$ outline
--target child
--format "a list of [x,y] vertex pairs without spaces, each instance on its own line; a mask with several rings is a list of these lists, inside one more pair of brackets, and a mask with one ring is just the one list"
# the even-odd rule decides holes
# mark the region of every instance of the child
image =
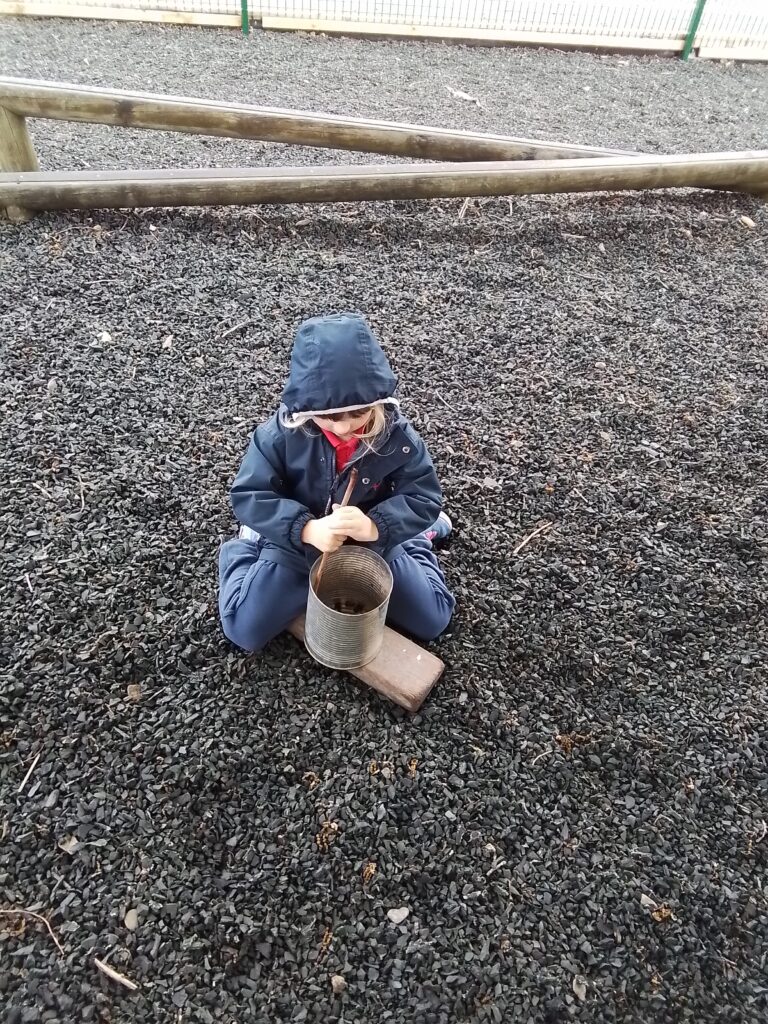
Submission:
[[[334,552],[347,540],[372,548],[387,560],[394,578],[388,620],[413,636],[430,641],[447,628],[455,605],[432,549],[432,540],[449,535],[452,523],[441,510],[442,495],[431,460],[420,437],[399,411],[399,404],[393,397],[397,382],[380,344],[361,317],[341,314],[310,319],[300,326],[293,346],[290,374],[278,413],[255,431],[231,491],[232,505],[241,526],[239,538],[224,542],[219,555],[220,612],[224,634],[245,651],[259,651],[306,609],[309,569],[322,552]],[[358,467],[358,479],[348,507],[339,507],[353,466]]]

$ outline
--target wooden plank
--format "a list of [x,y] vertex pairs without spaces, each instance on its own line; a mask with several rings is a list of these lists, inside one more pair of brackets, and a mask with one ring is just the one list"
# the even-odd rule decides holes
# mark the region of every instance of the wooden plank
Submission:
[[[349,673],[365,684],[412,713],[418,710],[444,671],[444,664],[438,657],[386,626],[382,649],[378,656],[367,665]],[[303,643],[304,639],[304,616],[299,616],[287,630]]]
[[266,15],[261,18],[262,29],[280,31],[297,31],[370,37],[428,39],[497,45],[552,46],[561,48],[596,49],[610,49],[614,51],[681,52],[684,42],[684,34],[659,37],[629,36],[567,32],[529,32],[513,29],[492,29],[414,24],[380,23],[335,20],[319,18],[298,18]]
[[697,51],[699,59],[741,60],[768,61],[768,39],[760,38],[749,42],[745,45],[700,45]]
[[[28,132],[24,118],[0,106],[0,171],[6,172],[27,171],[37,171],[38,163],[32,142]],[[19,222],[28,220],[32,214],[22,206],[12,203],[4,204],[5,214],[11,221]]]
[[36,0],[0,0],[0,16],[64,17],[71,18],[140,22],[196,26],[240,27],[241,21],[240,15],[231,15],[197,12],[134,9],[118,7],[82,6],[63,3],[34,2]]
[[625,191],[684,187],[723,188],[760,194],[768,188],[768,151],[636,157],[627,160],[599,158],[565,161],[502,161],[471,164],[409,164],[275,168],[200,169],[136,171],[95,171],[0,174],[0,205],[14,204],[32,209],[80,209],[202,205],[235,205],[283,203],[345,202],[596,191]]
[[189,133],[369,152],[424,159],[467,161],[508,159],[569,159],[596,156],[634,156],[632,152],[427,126],[229,103],[5,77],[0,77],[0,103],[21,115],[148,129],[171,130]]

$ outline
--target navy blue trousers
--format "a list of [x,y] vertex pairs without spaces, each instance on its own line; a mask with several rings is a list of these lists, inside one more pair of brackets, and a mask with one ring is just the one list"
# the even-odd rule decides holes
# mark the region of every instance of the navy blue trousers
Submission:
[[[223,543],[219,555],[219,608],[223,631],[232,642],[246,651],[259,651],[307,608],[309,566],[305,571],[275,561],[270,545],[237,539]],[[449,625],[456,601],[449,591],[430,542],[420,536],[396,548],[387,559],[393,575],[393,589],[388,608],[388,622],[421,640],[433,640]]]

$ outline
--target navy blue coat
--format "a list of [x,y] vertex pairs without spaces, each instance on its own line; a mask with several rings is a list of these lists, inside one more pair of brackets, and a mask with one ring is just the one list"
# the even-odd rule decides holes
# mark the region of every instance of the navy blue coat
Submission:
[[353,465],[360,474],[349,502],[367,513],[379,529],[379,540],[369,546],[386,556],[389,550],[429,528],[437,518],[442,505],[442,493],[431,459],[421,438],[403,417],[397,416],[376,453],[364,452],[355,457],[340,474],[336,472],[335,449],[314,424],[298,428],[282,427],[278,413],[255,430],[230,494],[237,520],[255,530],[273,544],[300,557],[304,565],[313,563],[319,552],[301,542],[301,533],[308,520],[329,514],[333,503],[341,503]]
[[285,426],[285,415],[375,402],[390,396],[397,383],[381,347],[362,319],[351,314],[310,320],[300,327],[294,345],[290,374],[281,411],[255,430],[230,494],[237,520],[261,534],[278,553],[275,559],[302,569],[319,557],[317,550],[301,542],[301,533],[308,520],[329,514],[334,503],[341,503],[353,465],[360,474],[349,502],[369,515],[379,530],[379,540],[368,546],[386,556],[400,544],[428,529],[436,520],[442,505],[442,493],[431,459],[420,436],[399,412],[388,411],[386,432],[372,453],[363,444],[342,473],[337,473],[335,449],[312,421],[301,427]]

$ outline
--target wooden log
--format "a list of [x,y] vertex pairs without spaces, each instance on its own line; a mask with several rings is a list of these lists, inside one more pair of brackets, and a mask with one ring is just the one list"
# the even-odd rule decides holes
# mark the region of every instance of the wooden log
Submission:
[[583,158],[594,156],[634,156],[629,151],[547,142],[538,140],[399,123],[176,97],[0,77],[0,103],[20,115],[148,129],[169,130],[195,134],[256,140],[447,161]]
[[496,162],[472,164],[327,166],[323,167],[159,170],[145,171],[89,171],[0,175],[0,206],[13,204],[33,209],[91,209],[108,207],[131,208],[159,206],[220,205],[370,201],[595,191],[624,191],[686,187],[731,189],[735,191],[761,193],[768,187],[768,151],[632,158],[627,160],[599,158],[566,161]]
[[[417,711],[444,671],[444,663],[437,657],[390,628],[386,627],[382,649],[375,659],[367,665],[349,673],[365,684],[412,713]],[[300,641],[304,641],[304,616],[300,616],[289,627],[288,631]]]
[[[32,142],[28,132],[24,118],[0,106],[0,171],[7,172],[22,171],[37,171],[38,163]],[[6,216],[12,221],[21,222],[29,219],[31,213],[16,203],[0,204],[0,210],[4,207]]]
[[0,0],[0,15],[43,17],[62,17],[84,19],[111,20],[198,26],[241,27],[241,16],[201,12],[167,11],[162,10],[73,4],[65,2],[53,3],[48,0]]

